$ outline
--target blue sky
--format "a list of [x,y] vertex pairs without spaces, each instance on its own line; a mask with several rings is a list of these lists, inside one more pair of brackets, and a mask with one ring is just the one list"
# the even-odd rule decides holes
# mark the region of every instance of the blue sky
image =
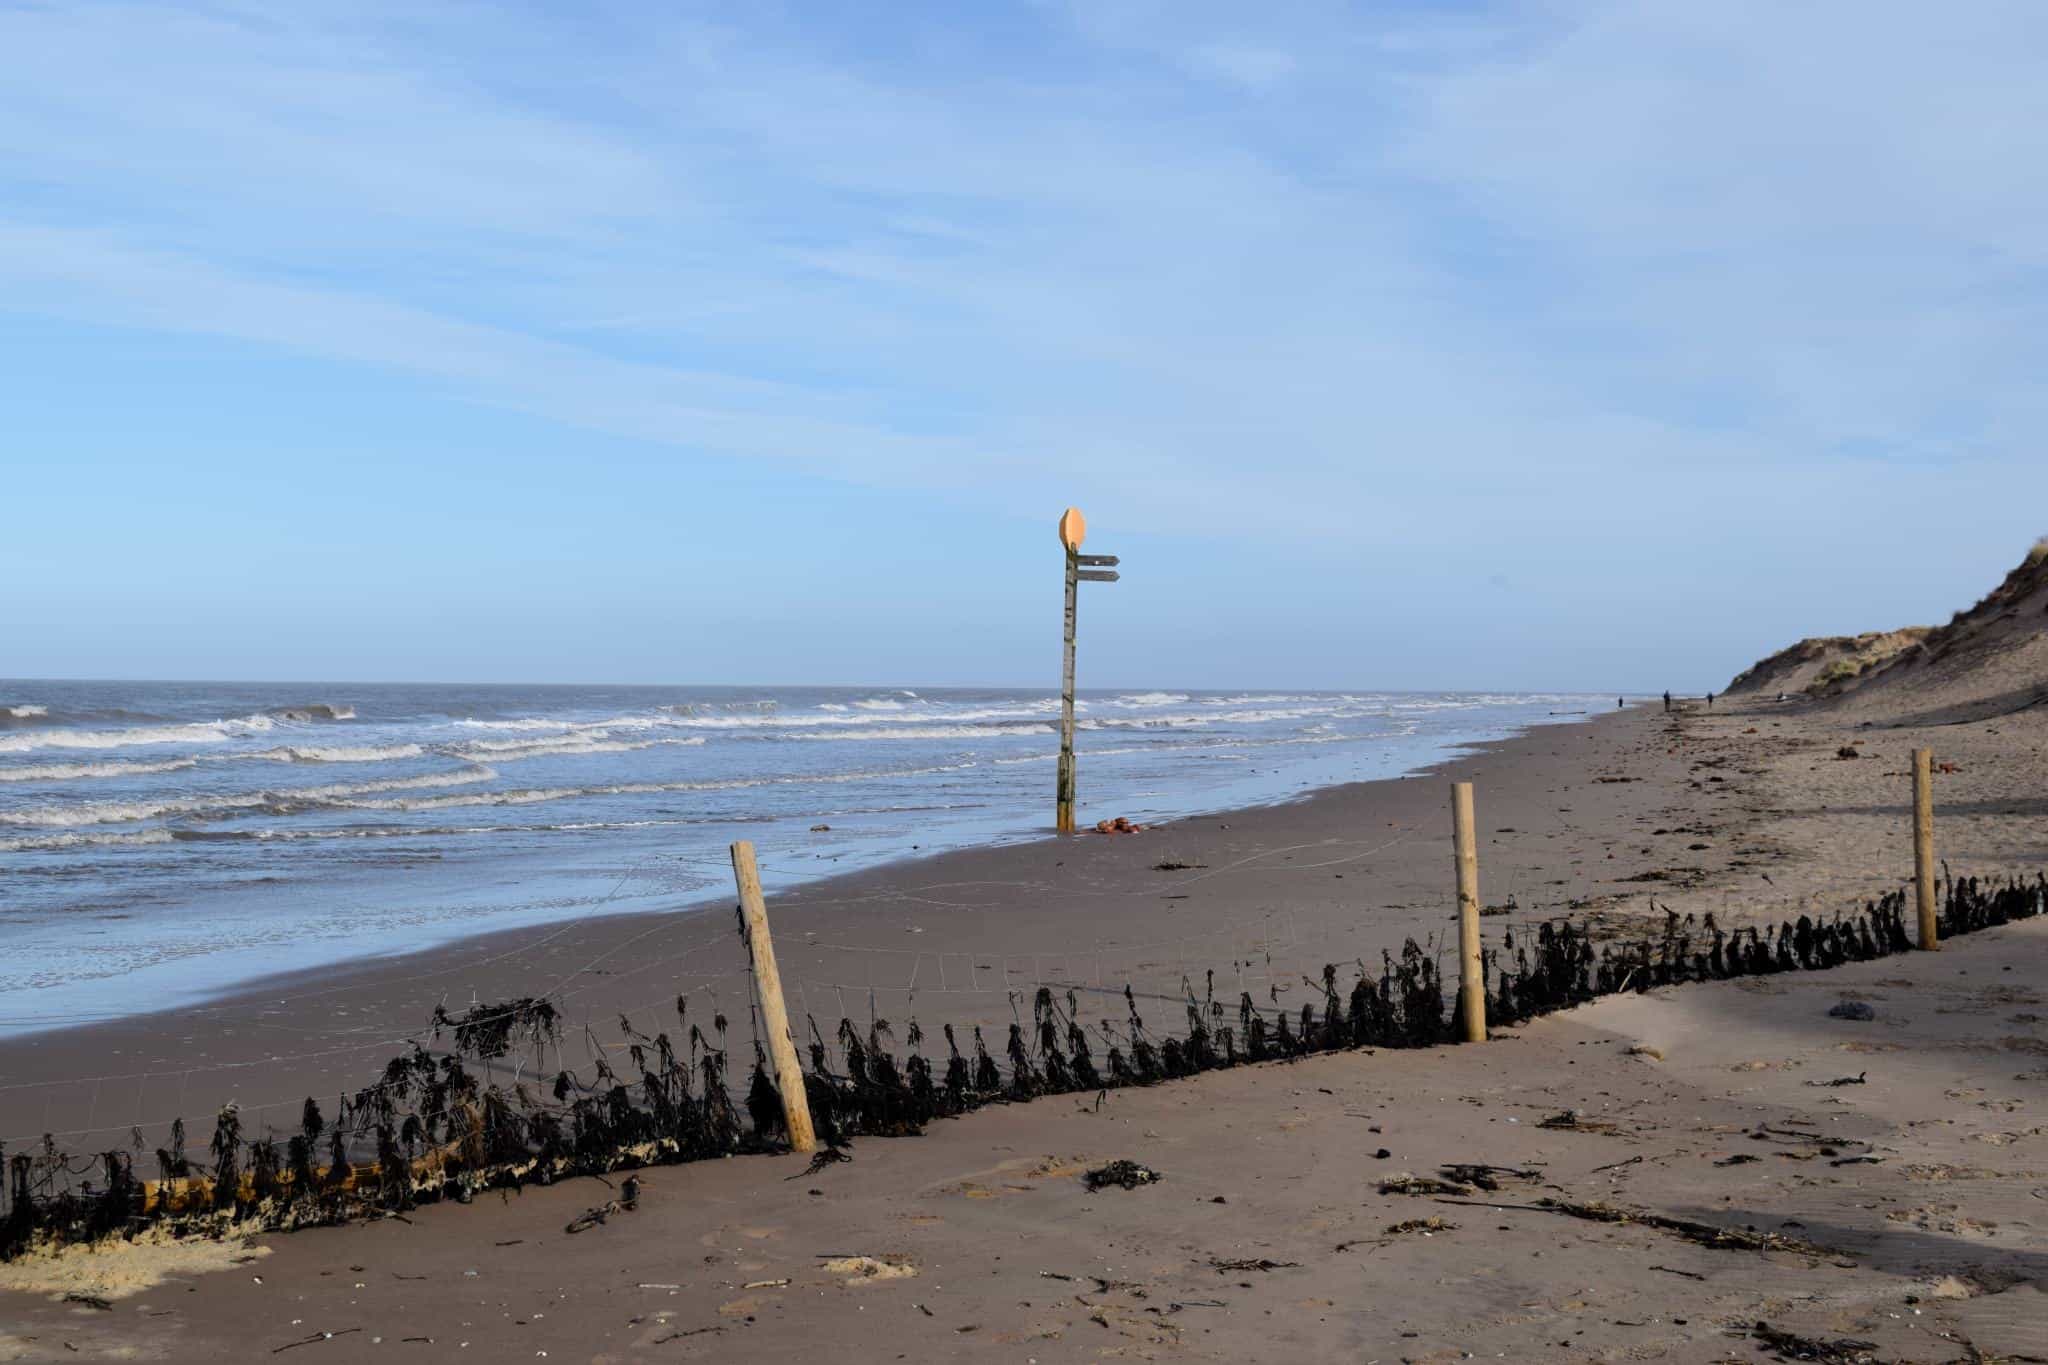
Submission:
[[44,4],[0,1],[0,676],[1035,683],[1057,679],[1058,510],[1078,502],[1126,575],[1084,602],[1084,685],[1705,688],[1798,635],[1940,620],[1990,587],[2048,525],[2041,363],[2048,254],[2048,8],[2032,3],[1173,4],[1121,0],[971,5]]

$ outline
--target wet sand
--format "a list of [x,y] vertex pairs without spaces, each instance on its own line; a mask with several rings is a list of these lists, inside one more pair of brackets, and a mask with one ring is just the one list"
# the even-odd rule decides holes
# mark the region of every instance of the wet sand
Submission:
[[[256,1239],[248,1262],[126,1293],[103,1311],[31,1293],[0,1294],[0,1358],[253,1358],[311,1337],[293,1359],[770,1359],[801,1353],[856,1360],[935,1359],[1761,1359],[1754,1323],[1810,1337],[1855,1338],[1881,1359],[1963,1360],[1966,1338],[1987,1353],[2047,1358],[2048,1204],[2048,923],[2037,921],[1838,971],[1674,988],[1554,1015],[1479,1047],[1331,1055],[1132,1090],[989,1108],[913,1139],[867,1140],[814,1176],[794,1157],[746,1158],[650,1171],[640,1208],[571,1239],[563,1225],[612,1193],[594,1179],[420,1210],[404,1221]],[[1923,730],[1862,726],[1857,716],[1756,703],[1721,713],[1639,710],[1491,744],[1430,774],[1147,831],[959,853],[779,893],[770,868],[771,911],[790,992],[829,1028],[842,1012],[924,1022],[1009,1021],[1009,992],[1055,982],[1120,1016],[1122,987],[1177,1001],[1182,978],[1299,1005],[1302,973],[1449,929],[1448,779],[1478,783],[1483,893],[1487,933],[1554,911],[1630,927],[1662,910],[1713,911],[1725,922],[1849,906],[1908,877],[1906,752],[1930,742],[1960,770],[1942,777],[1939,841],[1957,872],[2039,871],[2048,855],[2048,818],[2038,794],[2048,723],[2023,717]],[[728,909],[594,922],[271,984],[205,1009],[21,1041],[0,1050],[6,1080],[180,1067],[188,1116],[233,1097],[254,1109],[362,1083],[433,1005],[561,988],[582,1048],[614,1046],[620,1008],[638,1017],[681,989],[748,1029]],[[1808,1249],[1720,1250],[1648,1225],[1584,1221],[1537,1205],[1544,1199],[1616,1206],[1791,1239]],[[1382,1179],[1478,1162],[1530,1172],[1457,1204],[1379,1190]],[[147,1078],[119,1098],[37,1093],[53,1117],[113,1104],[167,1117],[175,1099]],[[1157,1167],[1160,1184],[1088,1194],[1079,1172],[1119,1156]],[[1868,1023],[1828,1016],[1843,995],[1872,1005]],[[1389,1230],[1434,1215],[1455,1227]],[[7,1132],[31,1116],[9,1099]]]

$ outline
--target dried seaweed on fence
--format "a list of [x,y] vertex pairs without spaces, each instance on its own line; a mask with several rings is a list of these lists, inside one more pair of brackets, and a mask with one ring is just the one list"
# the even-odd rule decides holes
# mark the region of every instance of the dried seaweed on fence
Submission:
[[[453,1045],[438,1053],[416,1044],[388,1062],[374,1083],[338,1098],[330,1115],[308,1097],[294,1133],[250,1132],[232,1107],[216,1115],[208,1167],[187,1155],[184,1120],[175,1120],[148,1182],[133,1169],[147,1149],[69,1155],[47,1137],[38,1149],[0,1154],[0,1260],[36,1246],[131,1235],[151,1224],[176,1233],[218,1233],[233,1225],[274,1230],[399,1214],[416,1205],[576,1176],[787,1147],[780,1102],[757,1045],[738,1101],[722,1014],[706,1035],[677,998],[676,1034],[645,1032],[622,1017],[623,1075],[593,1036],[590,1077],[560,1066],[544,1089],[494,1072],[499,1059],[531,1046],[537,1073],[545,1044],[559,1041],[562,1023],[551,1001],[525,997],[435,1013],[429,1025]],[[1314,998],[1290,1013],[1273,987],[1264,1005],[1242,991],[1232,1010],[1216,998],[1213,973],[1182,984],[1185,1033],[1159,1033],[1126,986],[1121,1020],[1083,1020],[1076,994],[1039,987],[1004,1039],[1007,1074],[977,1027],[967,1056],[951,1024],[943,1026],[944,1058],[924,1056],[925,1033],[911,1020],[900,1044],[887,1020],[841,1021],[829,1043],[812,1020],[804,1085],[819,1137],[831,1151],[857,1135],[905,1134],[990,1103],[1154,1083],[1248,1062],[1285,1061],[1328,1050],[1431,1046],[1454,1041],[1445,988],[1432,955],[1412,939],[1372,970],[1360,962],[1347,990],[1334,963],[1306,981]],[[1623,991],[1784,971],[1818,970],[1908,950],[1904,892],[1892,892],[1854,915],[1724,932],[1713,918],[1667,914],[1659,934],[1596,946],[1583,925],[1548,921],[1485,956],[1489,1018],[1505,1026]],[[2039,916],[2048,902],[2048,873],[2026,880],[1949,879],[1939,924],[1948,937]],[[1716,1245],[1820,1252],[1802,1242],[1588,1205],[1554,1205],[1545,1211],[1644,1224]],[[1443,1181],[1488,1190],[1536,1172],[1461,1164],[1442,1167]],[[1565,1113],[1541,1126],[1608,1132],[1612,1127]]]

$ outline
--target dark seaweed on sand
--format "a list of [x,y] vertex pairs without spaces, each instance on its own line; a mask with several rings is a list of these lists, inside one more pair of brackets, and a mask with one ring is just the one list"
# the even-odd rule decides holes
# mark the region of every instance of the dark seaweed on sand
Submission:
[[[548,999],[529,997],[434,1014],[429,1024],[440,1052],[416,1044],[389,1061],[373,1084],[337,1100],[331,1116],[309,1097],[294,1133],[249,1132],[232,1105],[217,1115],[205,1165],[188,1155],[182,1119],[156,1154],[157,1180],[145,1184],[133,1167],[144,1149],[68,1155],[47,1137],[36,1151],[0,1153],[0,1260],[40,1244],[129,1236],[149,1226],[215,1235],[236,1224],[269,1230],[402,1213],[419,1204],[563,1178],[787,1147],[780,1098],[758,1041],[743,1078],[732,1071],[723,1016],[713,1016],[714,1040],[689,1021],[686,1001],[677,999],[676,1033],[646,1033],[622,1017],[623,1074],[593,1039],[591,1076],[560,1066],[560,1015]],[[1456,1039],[1436,960],[1412,939],[1373,969],[1327,966],[1307,983],[1314,997],[1294,1012],[1241,992],[1233,1007],[1215,997],[1213,972],[1181,983],[1181,1033],[1159,1031],[1126,986],[1121,1019],[1084,1020],[1075,992],[1039,987],[994,1050],[978,1025],[965,1049],[953,1025],[942,1025],[943,1055],[927,1057],[925,1031],[912,1019],[899,1037],[888,1020],[841,1021],[829,1037],[809,1018],[805,1088],[819,1138],[833,1152],[855,1136],[916,1134],[935,1121],[994,1103],[1157,1083],[1214,1069],[1343,1049],[1431,1047]],[[1549,921],[1485,954],[1489,1021],[1503,1027],[1616,993],[1698,981],[1834,967],[1910,948],[1902,891],[1846,916],[1725,932],[1712,917],[1670,916],[1654,936],[1595,947],[1583,927]],[[2030,881],[1949,880],[1939,925],[1944,938],[2039,916],[2048,904],[2048,875]],[[1490,1189],[1493,1176],[1534,1174],[1461,1166],[1443,1174]],[[551,1042],[559,1046],[551,1082],[529,1087]],[[531,1050],[532,1060],[504,1078],[504,1058]],[[1556,1210],[1606,1218],[1610,1210]]]

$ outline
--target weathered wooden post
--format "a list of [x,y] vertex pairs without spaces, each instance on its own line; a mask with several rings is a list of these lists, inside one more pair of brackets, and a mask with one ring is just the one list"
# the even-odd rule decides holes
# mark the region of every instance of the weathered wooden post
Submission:
[[1465,1042],[1486,1042],[1485,994],[1479,921],[1478,869],[1474,826],[1473,785],[1469,782],[1453,783],[1452,796],[1461,971],[1458,1008]]
[[1056,781],[1056,832],[1067,835],[1074,832],[1075,769],[1074,762],[1076,630],[1078,585],[1078,547],[1085,532],[1085,522],[1078,509],[1070,508],[1061,518],[1059,529],[1065,552],[1061,731],[1061,740]]
[[1913,838],[1916,869],[1916,894],[1919,924],[1918,947],[1924,950],[1935,950],[1939,948],[1933,835],[1932,770],[1931,750],[1926,747],[1913,750],[1913,777],[1914,817]]
[[1116,582],[1120,575],[1112,570],[1120,562],[1116,556],[1079,554],[1086,532],[1086,520],[1078,508],[1069,507],[1059,519],[1058,533],[1065,552],[1061,741],[1056,780],[1056,832],[1066,834],[1075,832],[1074,805],[1076,788],[1074,746],[1076,629],[1078,584],[1083,581]]
[[762,1021],[792,1149],[802,1154],[815,1150],[816,1140],[803,1077],[789,1027],[783,992],[771,938],[753,843],[743,840],[731,844],[731,858],[740,899],[745,938],[750,956]]

